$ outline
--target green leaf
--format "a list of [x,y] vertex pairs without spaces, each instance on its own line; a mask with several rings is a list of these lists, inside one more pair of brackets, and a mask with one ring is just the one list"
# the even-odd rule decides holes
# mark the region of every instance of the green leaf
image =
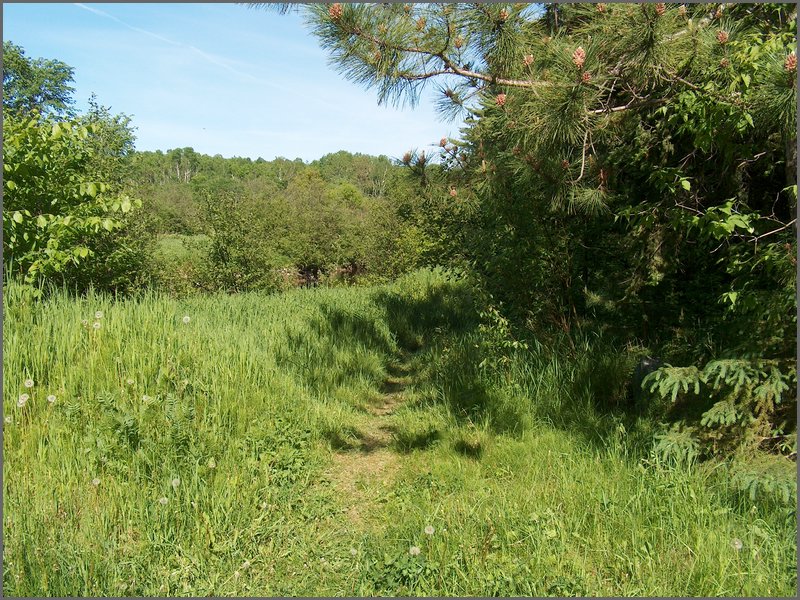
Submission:
[[15,181],[7,180],[6,183],[6,185],[9,191],[17,188],[17,185],[13,182]]
[[95,197],[97,192],[97,188],[96,184],[92,182],[87,185],[86,192],[89,196],[94,197]]
[[23,217],[20,211],[15,211],[12,216],[13,221],[17,223],[22,223],[23,221]]
[[39,215],[37,218],[36,223],[38,227],[42,228],[46,227],[48,222],[46,218],[42,215]]
[[682,179],[681,181],[681,185],[685,191],[690,191],[691,187],[691,185],[690,181],[686,179]]
[[123,213],[126,213],[130,211],[132,206],[129,198],[124,198],[126,199],[123,199],[120,206]]

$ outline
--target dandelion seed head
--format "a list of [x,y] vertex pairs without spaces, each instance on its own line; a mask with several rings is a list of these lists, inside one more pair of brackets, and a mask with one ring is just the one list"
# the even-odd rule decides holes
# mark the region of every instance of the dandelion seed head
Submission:
[[47,401],[51,404],[54,404],[56,400],[56,397],[52,394],[51,394],[47,397]]
[[92,326],[94,330],[98,330],[102,327],[101,326],[100,322],[96,321],[97,322],[94,322]]
[[171,484],[173,488],[173,489],[177,489],[180,485],[181,481],[179,480],[181,479],[176,477],[172,480]]
[[12,417],[10,416],[6,416],[4,420],[6,424],[11,424],[13,421]]
[[133,379],[132,378],[128,378],[126,381],[127,384],[129,385],[133,385],[135,383]]
[[240,571],[238,570],[237,569],[234,573],[234,577],[238,579],[241,575]]
[[434,534],[435,530],[435,528],[433,526],[429,525],[424,528],[424,532],[425,534],[430,536]]
[[94,478],[91,483],[92,483],[92,485],[96,487],[99,486],[101,482],[99,478]]
[[82,318],[81,323],[84,327],[88,326],[88,321],[87,319],[83,319]]
[[101,319],[103,316],[103,312],[101,311],[97,311],[95,314],[95,319]]
[[29,378],[24,381],[24,387],[29,389],[33,387],[34,386],[34,382],[33,380]]
[[191,319],[188,315],[187,315],[182,318],[182,322],[185,324],[186,324],[190,323]]
[[409,550],[409,554],[413,556],[417,556],[421,553],[421,549],[419,547],[415,546],[411,546]]
[[29,399],[29,395],[25,393],[24,393],[19,396],[17,403],[17,406],[20,407],[24,406]]
[[246,559],[242,565],[242,570],[247,570],[251,565],[250,561]]
[[731,541],[731,545],[736,552],[740,551],[743,547],[743,543],[740,539],[736,538],[735,538]]
[[151,401],[151,397],[145,394],[145,395],[142,396],[142,401],[146,403]]
[[161,505],[165,505],[168,503],[168,499],[165,497],[163,497],[158,500],[158,501]]
[[352,556],[356,556],[357,554],[357,550],[355,548],[351,547],[349,552]]

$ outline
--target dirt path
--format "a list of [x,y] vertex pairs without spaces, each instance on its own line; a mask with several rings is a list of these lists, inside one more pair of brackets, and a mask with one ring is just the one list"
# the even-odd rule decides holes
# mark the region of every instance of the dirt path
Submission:
[[368,417],[360,424],[357,446],[337,451],[333,457],[333,463],[328,472],[328,476],[346,503],[348,518],[353,522],[361,522],[369,513],[372,502],[380,498],[391,484],[399,466],[397,454],[391,447],[394,428],[391,420],[395,410],[404,400],[404,390],[410,381],[407,369],[401,366],[390,370],[390,375],[384,382],[381,396],[368,407]]

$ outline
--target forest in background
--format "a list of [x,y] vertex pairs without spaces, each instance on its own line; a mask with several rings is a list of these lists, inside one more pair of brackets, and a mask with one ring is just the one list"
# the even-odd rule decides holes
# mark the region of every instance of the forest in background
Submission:
[[397,159],[338,152],[312,162],[211,157],[183,148],[159,152],[135,151],[134,123],[93,100],[83,115],[73,110],[72,68],[54,59],[29,59],[19,47],[4,41],[4,287],[21,306],[71,294],[113,293],[122,301],[154,292],[201,303],[222,293],[272,293],[305,286],[365,285],[391,282],[421,268],[444,267],[470,300],[457,318],[476,322],[469,336],[433,343],[446,320],[441,306],[428,307],[412,289],[402,291],[434,312],[419,311],[412,339],[401,340],[404,351],[432,350],[436,365],[430,377],[450,415],[495,432],[525,429],[528,410],[556,424],[575,423],[644,468],[723,470],[725,481],[753,503],[791,507],[796,501],[796,208],[796,6],[788,4],[402,4],[380,5],[332,3],[298,6],[311,30],[342,75],[375,91],[380,102],[415,102],[422,84],[438,86],[442,115],[465,123],[457,140],[442,138],[438,157],[412,150]]

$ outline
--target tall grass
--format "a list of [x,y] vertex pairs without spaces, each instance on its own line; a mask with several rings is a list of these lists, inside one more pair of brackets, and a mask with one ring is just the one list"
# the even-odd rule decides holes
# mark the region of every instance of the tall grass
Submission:
[[[630,361],[623,353],[599,352],[592,342],[573,354],[549,347],[514,353],[502,361],[487,353],[469,285],[438,272],[420,272],[383,287],[298,290],[278,295],[193,296],[181,301],[150,293],[126,301],[93,294],[77,299],[59,293],[40,303],[13,282],[4,288],[3,404],[4,408],[4,592],[11,595],[573,595],[795,595],[796,531],[793,508],[751,501],[732,491],[722,470],[669,469],[647,462],[612,407],[620,401],[619,379]],[[365,408],[383,393],[386,380],[404,380],[404,403],[388,418],[398,472],[380,481],[349,473],[361,485],[358,497],[347,495],[329,475],[333,453],[360,435],[369,416]],[[347,517],[353,502],[365,503],[363,521]]]

